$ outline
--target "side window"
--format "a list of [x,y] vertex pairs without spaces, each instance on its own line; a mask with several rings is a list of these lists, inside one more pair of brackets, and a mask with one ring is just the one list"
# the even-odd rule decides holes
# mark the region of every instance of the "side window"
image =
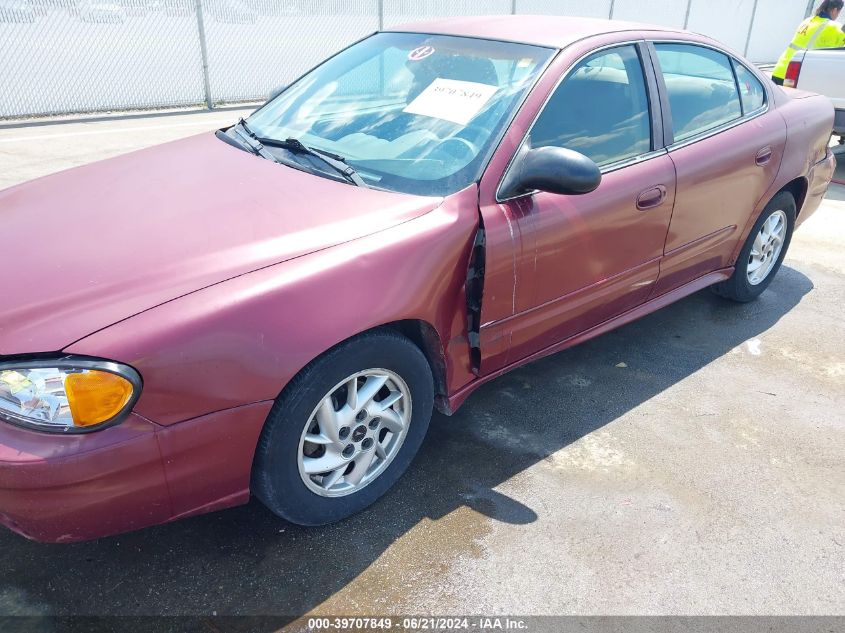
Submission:
[[646,86],[641,62],[635,46],[628,45],[598,53],[580,62],[558,87],[531,130],[530,139],[532,147],[556,146],[574,150],[585,154],[601,166],[647,153],[651,148],[651,126]]
[[747,114],[762,108],[765,102],[765,89],[758,79],[740,63],[734,61],[733,63],[736,74],[742,104],[743,114]]
[[655,44],[658,60],[665,82],[671,111],[675,142],[683,140],[741,117],[742,113],[739,96],[731,64],[728,56],[708,48],[685,44]]

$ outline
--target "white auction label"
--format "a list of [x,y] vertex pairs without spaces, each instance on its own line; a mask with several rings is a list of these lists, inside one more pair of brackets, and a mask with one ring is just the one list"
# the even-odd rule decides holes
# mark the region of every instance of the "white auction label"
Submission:
[[495,86],[479,83],[456,80],[437,78],[404,109],[405,113],[422,115],[449,121],[465,126],[477,114],[499,89]]

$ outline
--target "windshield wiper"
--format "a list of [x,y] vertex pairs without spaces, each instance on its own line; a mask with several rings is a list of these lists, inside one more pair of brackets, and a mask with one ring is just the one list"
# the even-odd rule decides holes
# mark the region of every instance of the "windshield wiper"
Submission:
[[255,154],[273,162],[281,164],[281,161],[266,149],[264,145],[246,123],[242,117],[232,129],[242,141],[242,144],[249,149]]
[[285,149],[292,152],[316,157],[331,167],[343,176],[347,181],[361,187],[370,188],[354,168],[350,166],[342,156],[329,152],[307,146],[297,139],[293,138],[289,138],[283,141],[272,139],[256,138],[257,141],[264,144]]

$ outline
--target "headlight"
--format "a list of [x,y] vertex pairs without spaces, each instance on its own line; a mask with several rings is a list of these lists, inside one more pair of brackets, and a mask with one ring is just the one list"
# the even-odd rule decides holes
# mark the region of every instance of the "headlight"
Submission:
[[141,392],[141,378],[135,370],[125,365],[107,361],[63,357],[55,360],[15,361],[0,362],[0,419],[39,430],[74,433],[85,432],[120,422],[131,410]]

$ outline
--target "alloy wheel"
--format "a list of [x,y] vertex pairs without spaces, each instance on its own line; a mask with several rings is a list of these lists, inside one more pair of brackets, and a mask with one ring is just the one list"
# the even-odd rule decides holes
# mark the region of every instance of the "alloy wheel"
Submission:
[[411,417],[411,399],[409,387],[402,378],[393,372],[383,369],[369,369],[354,374],[339,383],[326,394],[312,412],[302,433],[297,457],[300,476],[309,489],[320,496],[339,497],[354,493],[370,483],[383,473],[398,453],[406,436]]
[[758,285],[766,279],[776,265],[782,250],[786,236],[788,223],[786,213],[781,209],[771,214],[763,224],[752,246],[747,267],[747,278],[750,285]]

